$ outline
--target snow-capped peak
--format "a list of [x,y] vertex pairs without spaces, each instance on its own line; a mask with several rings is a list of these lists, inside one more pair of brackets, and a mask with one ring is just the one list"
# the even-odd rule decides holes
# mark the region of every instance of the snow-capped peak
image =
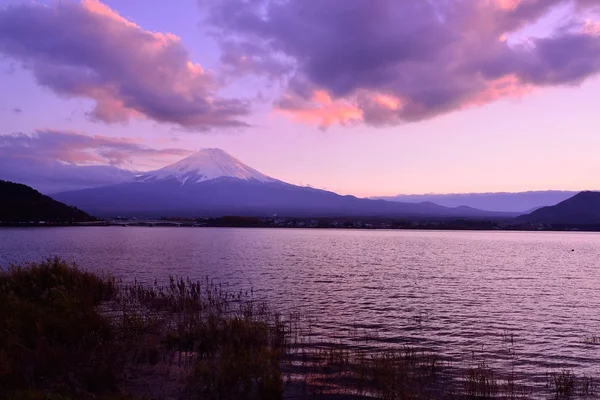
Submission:
[[183,184],[196,183],[224,177],[234,178],[242,180],[256,180],[262,182],[270,182],[275,180],[246,165],[219,148],[210,148],[201,150],[173,164],[164,167],[158,170],[146,173],[137,178],[138,181],[144,181],[148,182],[165,179],[176,179]]

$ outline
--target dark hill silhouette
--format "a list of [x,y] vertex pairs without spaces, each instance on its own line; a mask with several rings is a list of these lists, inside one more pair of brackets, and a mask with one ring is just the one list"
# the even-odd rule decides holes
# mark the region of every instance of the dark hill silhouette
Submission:
[[40,193],[28,186],[21,184],[0,180],[0,223],[34,222],[43,221],[50,223],[67,223],[91,221],[96,219],[76,208],[68,206]]
[[536,223],[555,224],[581,225],[588,224],[600,224],[600,192],[585,191],[577,194],[574,196],[553,206],[545,207],[539,209],[531,213],[517,218],[521,221]]

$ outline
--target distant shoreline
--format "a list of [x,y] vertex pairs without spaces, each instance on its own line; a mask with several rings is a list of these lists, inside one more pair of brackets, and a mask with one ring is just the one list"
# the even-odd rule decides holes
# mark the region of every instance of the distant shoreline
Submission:
[[600,224],[547,224],[521,223],[514,221],[471,220],[467,219],[443,219],[409,220],[370,218],[268,218],[246,217],[224,217],[220,218],[192,219],[174,219],[138,220],[134,219],[106,220],[90,222],[67,222],[61,223],[39,222],[20,222],[0,223],[0,228],[98,227],[158,227],[205,228],[261,228],[284,229],[326,229],[349,230],[422,230],[447,231],[515,231],[542,232],[546,231],[555,232],[600,232]]

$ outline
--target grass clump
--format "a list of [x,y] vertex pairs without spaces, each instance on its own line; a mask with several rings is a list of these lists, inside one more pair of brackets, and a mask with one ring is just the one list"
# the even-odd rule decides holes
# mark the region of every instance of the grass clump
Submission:
[[467,369],[467,377],[465,382],[466,388],[465,392],[472,398],[483,399],[493,398],[499,392],[499,386],[493,370],[486,365],[484,361],[475,367]]
[[562,370],[562,371],[549,374],[548,377],[548,385],[550,389],[552,394],[552,398],[559,400],[566,400],[570,399],[574,397],[576,388],[577,378],[572,371],[568,370]]
[[231,294],[212,284],[171,279],[168,286],[120,285],[111,277],[84,271],[56,257],[40,263],[9,267],[0,273],[0,319],[3,325],[0,330],[0,400],[63,400],[80,399],[123,400],[147,398],[215,399],[241,398],[280,399],[284,387],[278,363],[286,350],[286,331],[279,317],[268,312],[266,306],[256,303],[244,293]]
[[438,398],[443,382],[438,358],[436,354],[405,346],[401,348],[358,348],[342,342],[335,343],[319,343],[316,347],[303,349],[302,356],[303,375],[312,396],[341,396],[338,398],[399,400],[408,399],[431,399]]
[[[144,310],[146,324],[155,326],[146,331],[164,339],[156,347],[156,354],[186,371],[181,397],[185,399],[234,399],[239,398],[274,399],[281,398],[283,391],[283,380],[280,370],[280,362],[287,350],[288,331],[278,315],[270,313],[264,304],[254,302],[247,294],[240,292],[233,294],[223,290],[221,286],[187,280],[171,278],[168,285],[148,287],[137,285],[130,286],[125,289],[122,302],[131,309]],[[159,324],[148,323],[153,319],[158,320]]]
[[84,272],[58,259],[50,259],[41,263],[22,266],[12,266],[0,273],[0,319],[4,323],[0,333],[0,393],[7,393],[19,389],[51,386],[86,391],[114,390],[118,381],[120,352],[118,344],[114,342],[115,332],[109,321],[98,313],[97,307],[102,301],[107,301],[116,295],[116,285],[114,279]]
[[433,398],[436,394],[436,384],[438,376],[437,357],[432,354],[420,353],[413,349],[409,348],[405,348],[401,350],[384,352],[372,359],[372,373],[374,386],[377,390],[382,398],[386,400],[419,399],[428,399]]

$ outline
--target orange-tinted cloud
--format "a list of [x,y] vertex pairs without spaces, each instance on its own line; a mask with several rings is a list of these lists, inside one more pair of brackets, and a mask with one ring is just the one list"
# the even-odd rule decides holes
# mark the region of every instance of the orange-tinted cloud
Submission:
[[593,21],[589,19],[587,19],[583,28],[583,32],[587,34],[594,35],[600,35],[600,22]]
[[343,99],[333,100],[327,91],[323,90],[315,90],[312,95],[311,99],[307,101],[289,96],[281,101],[276,111],[285,115],[297,122],[313,124],[317,124],[320,128],[324,129],[334,124],[346,125],[361,122],[363,118],[363,112],[351,101]]
[[[273,76],[284,84],[283,97],[275,103],[278,110],[302,122],[311,122],[322,127],[360,122],[374,126],[389,125],[420,121],[476,105],[484,105],[502,98],[523,96],[538,88],[562,85],[576,85],[600,73],[600,39],[597,24],[589,22],[583,30],[568,29],[563,25],[566,18],[548,18],[551,33],[524,38],[520,44],[507,38],[525,34],[539,21],[555,12],[567,12],[571,26],[577,26],[600,9],[599,0],[446,0],[442,1],[354,0],[324,0],[316,1],[294,0],[199,0],[227,53],[229,67],[239,67],[246,75],[249,69],[262,76]],[[254,54],[261,62],[236,62],[248,54]],[[291,60],[292,68],[280,69],[279,60]]]
[[377,93],[373,95],[373,101],[381,106],[390,110],[395,111],[399,110],[402,106],[402,101],[398,98],[392,95],[379,94]]
[[502,98],[519,98],[534,91],[534,86],[522,83],[520,79],[515,75],[509,75],[487,82],[486,81],[487,88],[480,92],[469,101],[465,105],[474,105],[481,106]]
[[491,0],[491,3],[495,6],[503,10],[513,10],[523,1],[521,0]]
[[47,5],[31,2],[9,7],[0,8],[0,53],[21,61],[31,69],[38,83],[63,96],[89,98],[96,104],[89,114],[92,119],[108,123],[125,122],[135,118],[146,118],[191,129],[209,129],[214,127],[241,126],[247,125],[240,119],[249,113],[248,103],[238,99],[227,99],[219,95],[220,86],[214,75],[192,61],[180,38],[171,33],[151,32],[127,20],[98,0],[82,0],[81,3],[57,2]]

